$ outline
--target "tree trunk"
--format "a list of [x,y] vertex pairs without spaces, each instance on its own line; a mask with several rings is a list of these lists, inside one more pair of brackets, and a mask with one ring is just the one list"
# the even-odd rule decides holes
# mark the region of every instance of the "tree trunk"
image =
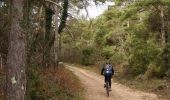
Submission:
[[61,58],[62,53],[61,55],[62,43],[62,34],[60,32],[59,37],[59,42],[58,53],[58,57],[59,61],[60,61],[62,57]]
[[25,52],[26,41],[24,32],[21,26],[21,25],[23,18],[23,12],[24,0],[11,0],[11,27],[9,37],[9,46],[7,58],[7,99],[10,100],[24,100],[25,96],[26,86],[26,77],[25,73],[26,57],[26,50]]
[[[59,18],[58,20],[59,11],[57,6],[55,6],[55,34],[54,47],[54,63],[55,63],[54,67],[58,67],[59,58],[58,56],[58,52],[59,48],[58,50],[59,46],[59,37],[58,30],[58,26]],[[56,0],[56,3],[58,3],[58,0]]]
[[169,56],[168,58],[169,54],[168,47],[167,45],[168,41],[168,36],[167,31],[165,27],[167,26],[165,26],[164,13],[164,7],[160,5],[159,7],[160,11],[161,26],[161,38],[163,50],[162,59],[163,57],[163,70],[166,72],[168,68],[169,64]]
[[159,6],[160,12],[161,26],[161,34],[162,46],[165,46],[165,40],[166,42],[165,37],[165,25],[164,14],[164,10],[163,6]]
[[52,42],[54,39],[52,37],[53,33],[52,35],[52,29],[51,31],[52,25],[52,21],[53,13],[54,13],[52,9],[51,10],[51,5],[50,4],[46,4],[45,6],[44,4],[45,12],[45,32],[44,39],[43,50],[44,48],[43,55],[43,63],[42,61],[43,66],[47,69],[49,67],[50,63],[50,54]]
[[0,69],[1,71],[3,67],[2,64],[3,63],[1,53],[0,56]]

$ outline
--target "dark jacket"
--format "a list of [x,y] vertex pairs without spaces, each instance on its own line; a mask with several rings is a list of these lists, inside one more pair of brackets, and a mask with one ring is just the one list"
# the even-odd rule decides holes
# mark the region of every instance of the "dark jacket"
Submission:
[[[110,69],[109,69],[111,72],[113,76],[114,74],[114,70],[112,65],[110,63],[109,65]],[[105,64],[102,69],[101,71],[101,75],[105,74],[106,68],[105,69],[106,65],[107,64]]]

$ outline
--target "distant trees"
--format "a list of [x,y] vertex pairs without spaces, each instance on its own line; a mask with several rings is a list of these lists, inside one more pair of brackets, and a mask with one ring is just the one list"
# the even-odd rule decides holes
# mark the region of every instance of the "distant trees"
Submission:
[[[104,14],[100,16],[96,19],[88,21],[82,19],[77,21],[77,25],[74,24],[75,21],[68,23],[68,27],[72,27],[71,31],[73,35],[78,34],[76,38],[80,37],[79,41],[77,38],[74,42],[74,44],[79,44],[79,49],[81,46],[80,52],[81,50],[80,56],[83,56],[83,51],[87,46],[87,45],[83,47],[85,44],[84,40],[91,41],[90,44],[95,50],[94,54],[92,58],[97,62],[100,57],[100,61],[103,57],[103,60],[107,58],[111,60],[113,64],[114,63],[122,66],[124,75],[128,71],[129,75],[135,77],[142,75],[146,78],[158,77],[161,78],[165,76],[169,69],[169,59],[170,61],[169,53],[170,55],[169,49],[170,50],[169,46],[170,42],[169,33],[169,8],[170,6],[168,1],[164,0],[142,0],[144,1],[138,0],[116,0],[115,3],[116,5],[108,9]],[[67,44],[74,45],[70,42],[65,42],[67,36],[65,35],[63,42],[65,45]],[[64,33],[69,33],[66,29]],[[88,39],[85,37],[94,37]],[[83,59],[91,59],[87,57]]]
[[[155,77],[155,76],[159,77],[163,77],[168,69],[170,69],[166,66],[170,64],[168,63],[169,59],[169,47],[167,46],[169,43],[168,35],[169,31],[169,27],[167,23],[169,19],[169,4],[167,1],[159,0],[155,1],[155,0],[148,0],[144,1],[136,1],[132,4],[127,5],[127,10],[124,15],[130,15],[125,17],[125,19],[129,19],[134,21],[138,24],[135,24],[131,22],[132,25],[130,25],[129,32],[133,33],[133,38],[131,39],[135,39],[136,42],[132,42],[131,44],[136,44],[130,49],[132,49],[131,54],[134,56],[131,56],[131,61],[130,59],[131,64],[130,66],[134,65],[133,66],[138,70],[138,68],[144,68],[143,70],[143,74],[144,74],[148,77]],[[136,60],[139,58],[141,58],[138,63],[137,63]],[[144,65],[140,64],[139,63],[140,62],[143,62]],[[136,68],[137,65],[138,65],[140,66]],[[142,54],[143,55],[138,55],[138,54]]]

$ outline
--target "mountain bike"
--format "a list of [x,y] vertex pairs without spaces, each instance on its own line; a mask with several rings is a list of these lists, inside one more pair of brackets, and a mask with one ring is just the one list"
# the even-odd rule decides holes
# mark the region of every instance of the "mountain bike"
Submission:
[[108,97],[109,95],[110,88],[109,83],[107,80],[105,85],[106,91]]

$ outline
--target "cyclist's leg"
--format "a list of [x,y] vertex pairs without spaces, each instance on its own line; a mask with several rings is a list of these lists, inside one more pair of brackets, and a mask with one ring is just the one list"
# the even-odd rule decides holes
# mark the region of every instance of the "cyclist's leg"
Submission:
[[107,76],[108,75],[104,74],[104,79],[105,77],[104,82],[104,89],[106,86]]
[[107,73],[103,76],[105,76],[105,83],[109,81],[109,78]]
[[106,84],[107,79],[107,75],[106,74],[104,75],[105,79],[104,81]]
[[109,75],[108,78],[109,84],[111,89],[111,75]]

